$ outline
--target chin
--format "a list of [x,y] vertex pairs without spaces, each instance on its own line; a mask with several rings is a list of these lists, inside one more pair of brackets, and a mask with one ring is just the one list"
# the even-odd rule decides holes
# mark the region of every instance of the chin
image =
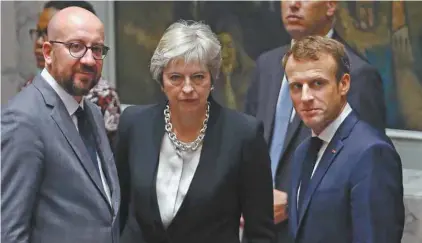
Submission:
[[310,129],[314,130],[318,128],[321,127],[321,122],[317,120],[314,118],[310,118],[306,119],[307,118],[303,119],[304,124],[309,128],[312,128]]
[[304,36],[305,32],[306,32],[303,27],[299,26],[293,26],[295,27],[291,27],[287,29],[287,31],[289,34],[293,39],[298,39],[302,37],[300,36]]

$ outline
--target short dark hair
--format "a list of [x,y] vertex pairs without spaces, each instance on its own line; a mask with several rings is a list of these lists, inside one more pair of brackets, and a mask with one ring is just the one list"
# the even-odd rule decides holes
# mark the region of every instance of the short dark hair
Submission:
[[49,1],[44,4],[44,9],[53,8],[59,10],[61,10],[68,7],[79,7],[85,9],[90,12],[96,15],[96,12],[95,12],[93,7],[92,4],[86,1]]
[[328,37],[318,36],[308,36],[303,39],[296,41],[289,51],[287,52],[282,61],[283,68],[285,69],[288,59],[291,55],[295,60],[319,60],[321,54],[323,53],[332,56],[335,61],[337,65],[336,77],[338,82],[342,78],[345,73],[350,74],[350,62],[344,46],[343,44],[333,39]]

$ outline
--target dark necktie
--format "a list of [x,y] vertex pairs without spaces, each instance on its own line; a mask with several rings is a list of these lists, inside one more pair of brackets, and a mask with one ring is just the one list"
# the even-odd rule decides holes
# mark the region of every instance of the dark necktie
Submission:
[[96,148],[96,144],[94,135],[91,124],[90,123],[86,113],[80,106],[75,113],[76,116],[78,121],[78,127],[79,133],[83,141],[93,163],[98,173],[99,173],[98,163],[97,159]]
[[309,184],[311,180],[311,176],[314,168],[317,161],[317,156],[320,149],[322,145],[323,141],[317,137],[312,137],[310,143],[305,160],[302,167],[301,178],[300,191],[298,203],[299,213],[305,196],[308,189]]

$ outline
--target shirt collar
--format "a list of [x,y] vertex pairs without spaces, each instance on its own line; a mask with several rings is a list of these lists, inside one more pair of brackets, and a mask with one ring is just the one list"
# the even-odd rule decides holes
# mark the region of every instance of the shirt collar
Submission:
[[79,103],[68,93],[63,89],[45,68],[41,71],[41,75],[54,90],[58,95],[64,104],[70,116],[72,116],[76,111],[79,107],[84,108],[84,101],[83,97],[80,103]]
[[[326,37],[331,38],[332,38],[334,33],[334,29],[332,27],[326,35]],[[291,41],[291,47],[294,45],[295,41],[293,38]]]
[[[336,132],[342,123],[346,118],[352,111],[352,109],[349,104],[350,103],[346,103],[346,105],[340,115],[323,130],[318,136],[320,139],[327,143],[329,143],[334,136]],[[316,135],[312,130],[312,137],[315,137]]]

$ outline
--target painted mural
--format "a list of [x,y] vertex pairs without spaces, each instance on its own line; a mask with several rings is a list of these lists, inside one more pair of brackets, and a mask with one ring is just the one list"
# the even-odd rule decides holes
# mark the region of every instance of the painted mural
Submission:
[[[115,2],[116,36],[116,58],[117,86],[122,102],[128,104],[143,104],[154,103],[164,98],[159,85],[152,80],[149,71],[149,61],[158,42],[165,29],[173,22],[180,19],[191,19],[204,21],[215,31],[222,45],[223,63],[219,79],[215,81],[215,89],[212,94],[220,103],[235,109],[242,110],[245,94],[255,65],[254,61],[263,52],[290,42],[290,38],[284,29],[280,17],[280,2],[249,1],[245,2],[223,2],[207,1],[173,2],[155,1],[153,2]],[[422,23],[419,18],[422,14],[422,2],[413,2],[347,1],[341,3],[335,28],[348,43],[367,58],[381,73],[387,106],[387,122],[389,128],[422,131],[422,65],[416,65],[422,63]]]
[[391,128],[422,131],[422,24],[420,20],[422,13],[422,2],[400,1],[389,2],[371,1],[360,1],[356,2],[345,2],[339,12],[339,21],[336,26],[337,30],[353,47],[366,56],[369,62],[378,68],[382,77],[387,109],[387,124]]

